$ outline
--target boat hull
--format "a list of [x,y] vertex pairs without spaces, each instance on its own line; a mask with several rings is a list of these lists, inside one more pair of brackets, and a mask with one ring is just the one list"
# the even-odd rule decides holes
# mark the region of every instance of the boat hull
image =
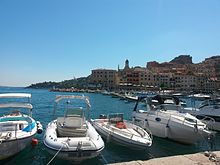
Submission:
[[183,124],[183,122],[178,122],[178,121],[174,119],[170,120],[167,118],[162,116],[152,115],[147,114],[149,115],[134,112],[133,115],[133,119],[134,123],[148,130],[151,130],[152,134],[155,136],[163,138],[167,138],[181,143],[188,144],[192,144],[199,140],[209,136],[210,132],[206,130],[197,128],[193,125]]
[[56,120],[50,122],[47,127],[44,138],[44,144],[47,148],[48,152],[53,155],[57,154],[57,158],[67,160],[73,162],[80,162],[84,160],[93,158],[99,155],[100,153],[104,148],[104,143],[101,137],[92,126],[89,122],[87,122],[88,126],[87,135],[84,137],[58,137],[56,131],[57,126],[56,124]]
[[190,108],[186,107],[188,108],[184,108],[182,111],[190,114],[197,117],[197,118],[201,120],[205,123],[206,123],[209,128],[216,131],[220,131],[220,116],[219,112],[220,108],[216,108],[216,109],[212,107],[207,107],[209,108],[205,107],[200,109]]
[[23,150],[26,146],[31,144],[32,139],[34,135],[31,136],[26,138],[20,139],[15,140],[5,141],[0,144],[0,160],[2,160],[10,157],[17,154],[18,153]]
[[94,158],[98,156],[103,149],[105,147],[98,149],[100,150],[90,150],[92,151],[88,150],[74,151],[60,151],[60,152],[57,150],[52,149],[47,147],[47,151],[52,155],[54,155],[58,153],[57,158],[69,161],[75,163],[80,162],[84,160]]

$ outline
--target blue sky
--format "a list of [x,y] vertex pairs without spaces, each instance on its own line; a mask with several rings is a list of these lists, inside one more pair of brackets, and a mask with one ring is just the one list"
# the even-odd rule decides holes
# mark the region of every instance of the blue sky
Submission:
[[122,68],[126,59],[130,60],[130,66],[146,66],[147,61],[154,61],[163,62],[172,60],[175,57],[182,54],[188,54],[192,56],[194,63],[198,63],[211,56],[220,54],[219,37],[220,39],[220,0],[155,0],[18,0],[0,0],[0,85],[13,86],[26,86],[34,83],[48,81],[60,81],[77,77],[83,77],[91,74],[91,70],[99,68],[116,69],[118,65]]

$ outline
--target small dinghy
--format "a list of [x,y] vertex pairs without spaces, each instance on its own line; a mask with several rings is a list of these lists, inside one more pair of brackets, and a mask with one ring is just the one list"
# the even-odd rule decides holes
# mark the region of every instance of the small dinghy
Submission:
[[[1,117],[0,118],[0,160],[5,159],[16,154],[25,148],[26,146],[31,144],[32,140],[32,139],[37,132],[40,133],[42,132],[42,127],[40,123],[41,122],[36,122],[32,117],[32,106],[30,103],[31,94],[23,93],[2,93],[4,94],[0,94],[1,101],[6,100],[0,103],[0,107],[2,111],[6,111],[10,113]],[[28,110],[29,114],[28,115],[21,112],[25,110]],[[28,101],[25,100],[28,99]]]
[[138,126],[128,121],[123,119],[123,114],[121,113],[116,113],[112,114],[109,114],[107,118],[102,116],[101,114],[100,119],[96,119],[92,120],[93,125],[103,138],[107,139],[107,141],[111,141],[123,146],[125,146],[132,149],[141,150],[147,149],[148,147],[152,145],[152,139],[151,137],[145,130]]
[[[70,108],[70,101],[67,101],[67,107],[65,113],[63,117],[59,117],[48,124],[47,127],[44,138],[44,143],[50,153],[55,155],[59,158],[67,160],[74,162],[79,162],[86,159],[92,158],[98,156],[100,152],[104,149],[104,143],[100,135],[96,131],[90,123],[86,120],[84,111],[82,107],[78,107]],[[58,102],[64,99],[78,99],[82,100],[86,103],[88,112],[90,107],[89,98],[85,96],[64,95],[56,96],[54,114],[56,113],[57,105]]]

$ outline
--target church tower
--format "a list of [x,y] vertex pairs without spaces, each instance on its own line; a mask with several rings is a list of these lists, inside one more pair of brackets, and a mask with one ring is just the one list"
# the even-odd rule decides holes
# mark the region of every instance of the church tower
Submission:
[[130,69],[129,64],[129,62],[127,58],[125,62],[125,67],[124,68],[125,70]]

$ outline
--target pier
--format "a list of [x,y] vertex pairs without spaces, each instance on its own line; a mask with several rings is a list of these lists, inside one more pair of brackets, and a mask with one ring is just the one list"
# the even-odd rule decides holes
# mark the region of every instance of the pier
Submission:
[[220,151],[217,151],[213,152],[204,152],[192,154],[183,155],[164,157],[160,158],[156,158],[148,160],[139,160],[127,162],[113,163],[110,165],[178,165],[176,164],[181,165],[219,165],[220,163]]

